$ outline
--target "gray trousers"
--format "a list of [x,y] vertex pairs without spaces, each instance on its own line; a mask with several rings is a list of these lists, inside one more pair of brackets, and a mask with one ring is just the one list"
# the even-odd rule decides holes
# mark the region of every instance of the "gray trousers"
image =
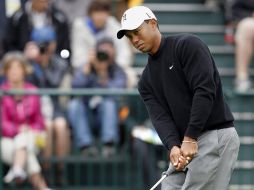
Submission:
[[189,164],[187,168],[186,172],[175,172],[170,175],[162,182],[162,186],[161,190],[227,190],[232,172],[237,159],[240,144],[238,135],[234,127],[224,129],[208,131],[201,135],[198,139],[198,153]]

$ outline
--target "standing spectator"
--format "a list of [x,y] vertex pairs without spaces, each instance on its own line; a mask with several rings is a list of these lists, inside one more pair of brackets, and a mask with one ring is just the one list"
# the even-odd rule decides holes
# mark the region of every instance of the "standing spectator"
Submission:
[[66,18],[64,14],[52,6],[50,6],[49,0],[29,0],[25,5],[24,9],[20,9],[12,16],[8,25],[7,33],[6,38],[6,45],[7,50],[19,50],[23,51],[24,48],[27,42],[31,41],[31,40],[38,32],[42,32],[50,30],[54,30],[56,37],[56,53],[59,54],[64,50],[69,51],[69,34],[68,23]]
[[[95,127],[100,127],[100,134],[104,147],[102,152],[103,156],[108,157],[114,153],[113,145],[118,141],[118,102],[116,98],[111,96],[95,96],[85,100],[76,99],[72,100],[69,106],[68,115],[74,135],[74,138],[78,147],[82,150],[83,154],[86,156],[95,152],[92,146],[93,140],[91,123],[96,123]],[[115,56],[115,50],[112,39],[106,38],[102,38],[97,42],[96,55],[90,54],[88,63],[83,65],[83,69],[76,72],[72,82],[73,88],[122,88],[126,87],[126,76],[122,69],[116,64],[114,56]],[[88,116],[89,112],[89,108],[93,114],[93,122],[89,122]]]
[[[44,135],[44,122],[40,110],[40,101],[38,96],[34,95],[16,95],[12,96],[5,96],[2,98],[1,113],[1,124],[3,137],[1,140],[1,159],[6,163],[10,165],[11,167],[4,179],[4,183],[12,183],[10,182],[22,183],[28,175],[30,181],[34,188],[38,190],[44,190],[48,189],[44,179],[40,172],[41,168],[36,157],[36,155],[45,142]],[[37,88],[29,83],[25,82],[26,66],[26,62],[22,54],[15,52],[5,54],[3,62],[3,69],[6,76],[6,82],[1,87],[2,90],[19,89],[28,90]]]
[[117,32],[120,27],[120,25],[116,19],[110,15],[110,4],[105,0],[93,0],[90,5],[88,9],[88,17],[77,18],[74,23],[72,31],[71,45],[73,54],[72,59],[72,66],[76,69],[83,67],[84,64],[88,63],[89,52],[94,50],[97,39],[103,36],[107,36],[112,38],[114,42],[116,50],[116,60],[117,64],[122,67],[127,74],[128,78],[128,87],[132,87],[136,85],[136,75],[135,71],[131,68],[132,60],[133,60],[131,47],[126,39],[121,41],[117,40],[116,35]]

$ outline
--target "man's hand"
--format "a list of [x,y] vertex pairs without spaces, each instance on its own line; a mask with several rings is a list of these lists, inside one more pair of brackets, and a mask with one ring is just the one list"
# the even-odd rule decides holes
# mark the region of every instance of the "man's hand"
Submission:
[[86,75],[90,74],[92,67],[92,66],[96,60],[96,53],[94,49],[90,49],[88,53],[88,60],[86,64],[84,64],[83,69],[83,73]]
[[181,148],[181,154],[189,161],[191,161],[193,158],[198,152],[198,146],[197,141],[193,139],[188,137],[184,137],[184,138]]
[[181,151],[181,149],[179,147],[175,146],[171,149],[169,157],[171,163],[176,169],[176,171],[182,171],[186,165],[187,163],[187,162],[186,158],[182,156]]

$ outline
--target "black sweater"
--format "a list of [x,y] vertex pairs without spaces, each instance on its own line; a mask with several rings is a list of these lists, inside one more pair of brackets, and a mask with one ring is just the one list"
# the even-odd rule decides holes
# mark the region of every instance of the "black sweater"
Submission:
[[209,130],[225,128],[233,126],[233,117],[229,108],[224,99],[220,77],[213,59],[208,48],[201,40],[194,36],[185,34],[172,36],[166,38],[162,36],[161,44],[155,55],[149,55],[148,62],[139,81],[138,89],[147,109],[152,122],[164,145],[170,150],[174,146],[180,146],[184,135],[196,139],[200,136],[202,132]]

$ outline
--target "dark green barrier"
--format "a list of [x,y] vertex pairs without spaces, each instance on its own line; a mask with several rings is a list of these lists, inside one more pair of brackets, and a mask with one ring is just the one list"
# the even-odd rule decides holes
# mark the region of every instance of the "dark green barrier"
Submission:
[[[131,136],[131,131],[134,125],[140,125],[148,116],[143,104],[136,89],[70,89],[66,90],[46,89],[31,91],[16,91],[0,92],[0,96],[6,95],[25,94],[35,94],[42,95],[46,94],[56,96],[62,95],[71,96],[113,95],[121,97],[125,105],[128,105],[130,112],[129,116],[122,127],[124,132],[123,142],[116,147],[118,153],[109,159],[100,157],[92,158],[84,158],[74,146],[70,155],[64,158],[60,159],[53,157],[49,159],[52,166],[49,176],[51,187],[61,190],[79,190],[83,189],[94,190],[117,190],[121,189],[132,190],[141,190],[149,189],[160,177],[161,172],[166,169],[168,163],[165,149],[160,145],[155,145],[136,139]],[[241,138],[241,144],[239,160],[237,164],[237,168],[232,177],[230,189],[234,190],[253,189],[254,183],[252,179],[254,175],[254,162],[253,158],[254,142],[253,138],[254,130],[254,118],[253,105],[248,99],[252,100],[254,96],[254,91],[238,94],[226,89],[226,97],[234,113],[236,120],[236,128]],[[63,183],[62,187],[57,186],[56,179],[56,164],[60,162],[64,162]],[[9,188],[8,189],[17,189],[26,190],[31,189],[31,186],[25,185],[26,186]],[[0,180],[0,190],[7,189],[3,187],[2,180]],[[2,176],[2,162],[0,162],[0,176]],[[47,160],[40,158],[41,164]],[[101,146],[98,141],[98,146]]]

